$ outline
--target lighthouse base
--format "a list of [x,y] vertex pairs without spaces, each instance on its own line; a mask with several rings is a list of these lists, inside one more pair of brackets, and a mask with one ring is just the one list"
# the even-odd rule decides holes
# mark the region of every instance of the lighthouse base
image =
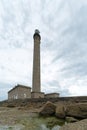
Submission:
[[44,93],[42,92],[32,92],[31,94],[31,98],[44,98]]

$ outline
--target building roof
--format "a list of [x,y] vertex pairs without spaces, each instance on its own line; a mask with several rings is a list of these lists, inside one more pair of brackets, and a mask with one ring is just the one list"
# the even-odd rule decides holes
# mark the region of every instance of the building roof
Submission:
[[18,85],[13,88],[7,92],[9,93],[15,89],[19,87],[24,88],[31,89],[31,87],[23,85],[18,84]]

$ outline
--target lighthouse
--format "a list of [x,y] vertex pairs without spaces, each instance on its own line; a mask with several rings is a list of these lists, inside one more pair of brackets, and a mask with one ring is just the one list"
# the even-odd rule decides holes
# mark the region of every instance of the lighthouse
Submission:
[[43,98],[44,97],[44,93],[41,92],[41,79],[40,64],[40,50],[41,38],[40,33],[38,29],[36,29],[34,35],[33,34],[34,44],[33,59],[33,67],[32,82],[32,98]]

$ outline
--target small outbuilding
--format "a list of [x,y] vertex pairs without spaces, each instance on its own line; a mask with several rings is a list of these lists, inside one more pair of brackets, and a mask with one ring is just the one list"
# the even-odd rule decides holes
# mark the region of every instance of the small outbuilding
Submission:
[[55,98],[59,97],[59,93],[47,93],[49,94],[45,94],[45,98]]
[[18,85],[14,87],[14,88],[9,91],[8,92],[8,100],[12,100],[19,99],[31,98],[31,88],[27,86],[21,85],[18,84]]

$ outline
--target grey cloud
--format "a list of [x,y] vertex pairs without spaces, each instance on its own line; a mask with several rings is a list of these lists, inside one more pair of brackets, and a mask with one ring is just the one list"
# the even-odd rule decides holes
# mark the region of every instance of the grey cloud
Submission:
[[84,63],[79,63],[77,64],[69,65],[66,67],[62,69],[61,68],[61,73],[64,75],[66,75],[66,77],[73,77],[82,76],[80,77],[85,76],[87,75],[87,68],[86,70],[87,66],[87,63],[82,64]]
[[[62,89],[62,88],[57,81],[58,80],[63,79],[75,77],[77,75],[79,75],[81,79],[83,76],[83,81],[84,83],[84,79],[87,74],[87,68],[86,70],[87,62],[86,63],[87,55],[87,35],[86,37],[87,31],[87,14],[86,16],[87,9],[87,5],[84,5],[84,1],[79,1],[80,7],[75,0],[68,3],[68,1],[60,0],[61,1],[55,0],[52,1],[48,0],[44,0],[44,2],[40,0],[34,1],[36,0],[24,0],[26,1],[20,0],[16,0],[14,1],[10,0],[6,1],[4,0],[0,2],[0,6],[2,7],[1,18],[3,24],[2,26],[2,30],[0,30],[0,49],[2,49],[6,52],[6,49],[14,49],[12,50],[21,49],[25,49],[25,51],[28,51],[33,50],[32,37],[35,27],[37,27],[40,29],[42,38],[41,51],[43,55],[47,52],[49,52],[47,54],[51,56],[51,58],[46,60],[49,60],[50,68],[57,67],[61,66],[61,63],[65,63],[63,67],[57,70],[52,70],[52,73],[55,73],[56,77],[53,77],[53,80],[48,82],[47,79],[45,84],[41,83],[45,86],[49,86],[53,89],[47,88],[46,92],[47,91],[57,90],[56,89],[62,93],[62,95],[70,95],[69,90],[67,84],[69,83],[66,83],[67,89]],[[44,71],[44,67],[51,72],[51,68],[50,70],[48,65],[47,64],[43,66],[43,69],[42,74]],[[22,63],[26,61],[22,58],[23,62],[19,61],[20,57],[19,59],[15,59],[15,62],[20,62]],[[14,72],[11,67],[11,70],[7,70],[11,72],[12,72],[19,77],[18,73]],[[1,69],[4,71],[5,70],[4,65],[1,65]],[[58,72],[60,76],[60,79],[58,79],[57,74]],[[22,76],[24,77],[28,77],[27,74],[26,76]],[[44,61],[44,57],[42,57],[43,59],[43,63]],[[8,60],[8,64],[10,65],[10,63]],[[77,6],[79,6],[78,8],[77,10]],[[13,62],[14,64],[14,61],[10,61]],[[28,54],[31,55],[31,53]],[[43,89],[45,89],[44,86]]]
[[[47,82],[44,84],[41,85],[45,87],[45,92],[47,93],[51,92],[55,92],[60,93],[60,96],[67,96],[68,95],[69,97],[70,93],[67,87],[63,88],[63,86],[61,86],[58,80],[60,80],[56,78],[56,79],[49,82]],[[44,88],[43,89],[44,91]]]
[[[15,48],[19,47],[18,48],[20,47],[23,48],[25,43],[26,46],[28,46],[28,44],[26,44],[27,40],[29,43],[29,37],[28,39],[26,35],[28,35],[30,34],[25,31],[25,30],[27,26],[28,23],[30,23],[30,10],[29,12],[30,8],[26,8],[25,10],[25,5],[23,5],[22,1],[18,2],[17,1],[15,2],[9,1],[9,5],[8,3],[3,3],[6,1],[2,1],[3,13],[2,11],[3,15],[1,16],[2,18],[3,24],[3,28],[1,32],[0,33],[1,40],[1,44],[0,48],[7,47]],[[16,4],[17,8],[14,8]],[[2,45],[2,41],[3,43],[5,45]],[[26,6],[28,5],[26,2]],[[17,13],[18,11],[18,15]],[[26,39],[26,42],[25,41]]]
[[69,88],[61,90],[60,91],[60,96],[62,97],[71,96],[71,94],[68,89]]
[[[87,29],[87,22],[84,21],[87,21],[87,14],[86,16],[87,9],[87,5],[85,5],[76,12],[75,11],[75,15],[72,16],[68,26],[62,30],[60,37],[59,38],[59,35],[57,39],[54,39],[48,43],[47,47],[50,51],[50,54],[52,51],[56,52],[52,61],[51,60],[51,64],[54,64],[55,67],[55,63],[60,64],[59,60],[66,62],[66,65],[55,73],[60,73],[60,76],[65,79],[68,78],[73,78],[74,76],[75,80],[78,76],[79,78],[79,79],[83,77],[83,82],[85,82],[84,79],[86,77],[87,73],[87,61],[86,63],[87,55],[87,43],[86,45],[87,39],[87,35],[86,37]],[[61,90],[63,89],[60,89],[61,93],[64,95],[70,95],[69,90],[68,91],[69,84],[68,86],[66,82],[67,90],[66,89],[62,91]],[[58,35],[60,30],[56,29],[56,33],[58,33],[57,35]],[[50,87],[52,83],[50,81],[49,85]],[[77,83],[76,79],[75,82],[76,83]],[[64,27],[63,23],[62,26]],[[54,82],[53,82],[54,84],[56,83]],[[56,79],[57,81],[57,76]],[[56,67],[57,69],[57,66]],[[72,84],[73,86],[73,83]],[[69,93],[66,93],[67,92]]]
[[10,89],[14,86],[14,84],[8,83],[0,82],[0,101],[5,100],[7,100],[7,94]]
[[70,24],[66,30],[66,31],[62,33],[61,37],[65,36],[65,40],[63,40],[61,44],[62,44],[62,46],[60,45],[56,47],[55,46],[56,55],[53,60],[52,62],[56,62],[57,60],[62,59],[66,60],[67,64],[67,67],[63,68],[61,71],[61,72],[66,70],[67,74],[72,73],[72,75],[79,74],[83,76],[87,75],[86,67],[87,65],[86,58],[87,60],[87,43],[86,45],[87,39],[86,33],[87,31],[87,22],[84,21],[87,21],[87,16],[86,14],[87,10],[87,6],[85,6],[81,8],[72,19],[71,23]]

